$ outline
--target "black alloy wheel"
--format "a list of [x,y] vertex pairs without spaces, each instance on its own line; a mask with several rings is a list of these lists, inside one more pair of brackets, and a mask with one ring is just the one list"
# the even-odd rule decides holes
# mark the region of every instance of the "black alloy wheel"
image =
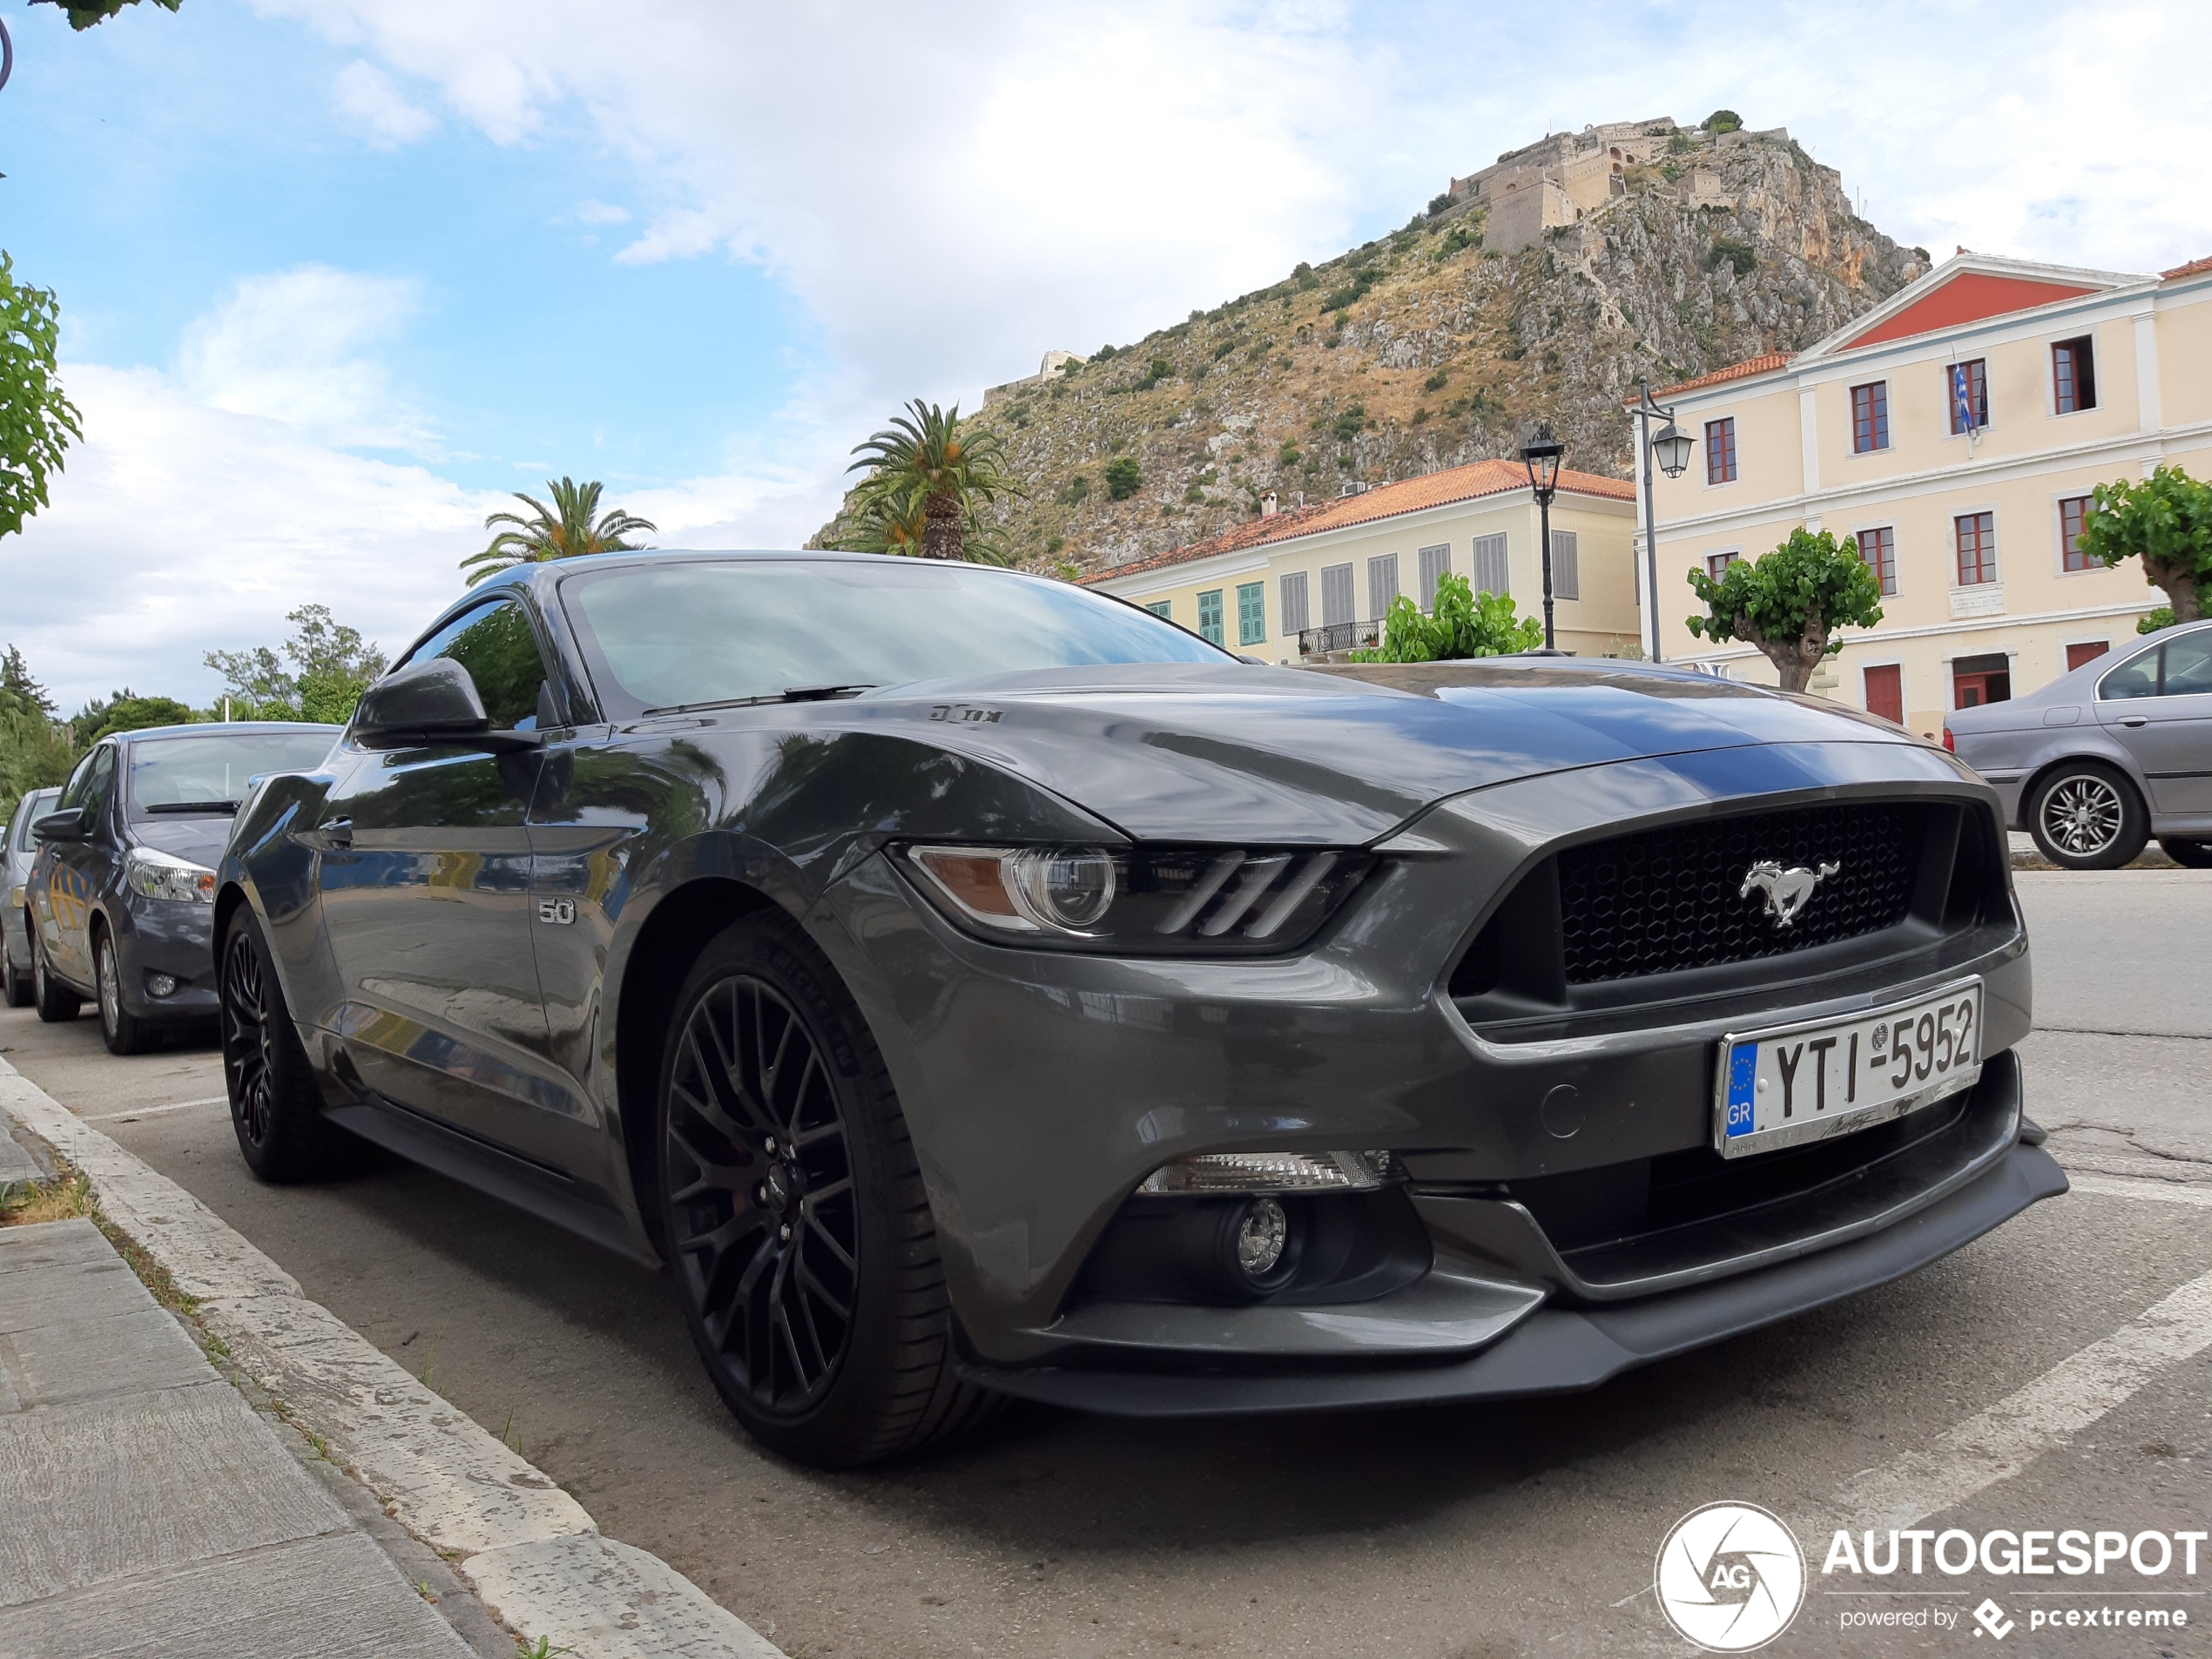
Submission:
[[34,930],[30,936],[30,948],[32,960],[33,1000],[39,1019],[44,1022],[64,1022],[76,1019],[82,1008],[82,999],[51,974],[44,943]]
[[2202,838],[2168,836],[2160,839],[2160,847],[2176,863],[2190,868],[2212,868],[2212,839]]
[[2032,838],[2045,857],[2059,867],[2075,870],[2108,870],[2124,867],[2138,856],[2148,840],[2148,814],[2134,786],[2125,775],[2105,762],[2084,759],[2059,765],[2035,786],[2026,817]]
[[109,1051],[120,1056],[142,1053],[158,1045],[161,1033],[152,1024],[131,1015],[122,1001],[120,955],[111,938],[103,927],[96,929],[92,939],[97,995],[96,1000],[103,1040]]
[[337,1163],[343,1143],[340,1133],[321,1117],[320,1093],[251,909],[241,905],[231,921],[221,957],[219,1028],[224,1075],[234,1131],[243,1158],[256,1177],[276,1184],[304,1180],[326,1173]]
[[662,1231],[693,1339],[718,1390],[748,1432],[781,1454],[839,1467],[903,1453],[978,1420],[997,1402],[954,1377],[950,1322],[934,1227],[901,1112],[863,1016],[803,932],[779,914],[743,921],[707,948],[679,995],[664,1058],[658,1133]]

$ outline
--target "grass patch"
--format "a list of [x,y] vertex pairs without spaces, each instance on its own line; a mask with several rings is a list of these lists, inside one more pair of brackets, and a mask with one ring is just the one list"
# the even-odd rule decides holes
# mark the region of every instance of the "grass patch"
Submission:
[[62,1179],[52,1182],[26,1181],[0,1184],[0,1226],[35,1224],[71,1218],[91,1218],[97,1207],[88,1177],[69,1170]]

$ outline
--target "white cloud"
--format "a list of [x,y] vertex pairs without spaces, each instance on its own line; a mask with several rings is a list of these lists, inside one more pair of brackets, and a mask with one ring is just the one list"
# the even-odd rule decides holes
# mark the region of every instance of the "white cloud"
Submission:
[[612,226],[628,222],[631,217],[629,212],[620,206],[587,199],[576,208],[576,217],[581,223],[597,226]]
[[373,64],[357,59],[339,73],[334,82],[334,104],[340,115],[363,134],[373,147],[391,151],[423,137],[437,126],[436,118],[409,102],[390,78]]
[[282,421],[341,444],[422,450],[431,441],[421,417],[392,389],[388,372],[371,349],[393,340],[419,306],[418,286],[408,279],[378,277],[309,264],[282,273],[240,278],[226,300],[187,326],[179,346],[179,373],[185,387],[212,408]]
[[210,407],[158,371],[64,363],[64,381],[83,413],[85,435],[52,487],[53,504],[0,544],[0,590],[8,594],[5,639],[21,646],[43,678],[71,707],[120,683],[204,703],[220,685],[199,661],[206,650],[278,643],[288,633],[283,614],[303,603],[321,603],[389,648],[403,645],[461,584],[456,562],[482,544],[482,520],[496,497],[464,489],[421,468],[347,454],[281,421]]

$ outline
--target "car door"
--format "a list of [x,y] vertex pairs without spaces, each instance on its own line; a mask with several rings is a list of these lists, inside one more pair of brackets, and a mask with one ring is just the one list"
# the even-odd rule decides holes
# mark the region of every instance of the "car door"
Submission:
[[[334,1022],[346,1056],[378,1095],[528,1157],[542,1141],[533,1120],[563,1105],[547,1082],[546,1029],[535,964],[527,813],[542,764],[536,751],[449,742],[389,749],[362,748],[349,737],[331,757],[336,777],[312,833],[318,848],[316,887],[344,999]],[[462,611],[408,655],[408,662],[449,657],[470,671],[495,732],[535,731],[543,698],[544,665],[530,617],[520,599],[502,597]]]
[[2212,815],[2212,630],[2199,630],[2172,637],[2107,678],[2101,690],[2100,718],[2132,754],[2149,786],[2154,813],[2160,818]]
[[111,741],[97,746],[72,774],[54,809],[78,812],[85,830],[84,840],[49,842],[36,899],[42,944],[50,970],[79,988],[90,989],[92,979],[89,927],[93,909],[114,868],[110,806],[117,777],[117,745]]

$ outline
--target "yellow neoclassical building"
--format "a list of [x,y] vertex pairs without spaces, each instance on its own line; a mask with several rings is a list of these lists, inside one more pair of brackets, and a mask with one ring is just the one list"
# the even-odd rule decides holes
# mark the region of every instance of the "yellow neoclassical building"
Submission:
[[1873,631],[1853,630],[1813,689],[1935,735],[1946,711],[2024,693],[2135,634],[2138,617],[2165,602],[2134,563],[2114,570],[2089,563],[2075,543],[2090,492],[2100,482],[2142,477],[2161,463],[2212,477],[2212,259],[2153,277],[2062,267],[1961,253],[1842,331],[1797,356],[1763,356],[1656,394],[1696,445],[1681,477],[1656,476],[1658,604],[1647,607],[1647,640],[1664,660],[1771,684],[1777,677],[1764,657],[1740,642],[1716,647],[1689,634],[1685,619],[1699,611],[1685,574],[1765,553],[1801,524],[1853,539],[1882,580],[1884,622]]
[[[1443,574],[1466,577],[1476,590],[1510,594],[1523,616],[1542,617],[1539,509],[1521,462],[1493,460],[1447,469],[1323,502],[1276,511],[1271,497],[1259,516],[1214,537],[1082,578],[1084,583],[1139,604],[1241,654],[1287,664],[1373,643],[1390,602],[1402,593],[1426,608]],[[1623,481],[1562,469],[1551,509],[1555,632],[1561,648],[1590,657],[1634,649],[1641,630],[1631,567],[1634,487]]]

